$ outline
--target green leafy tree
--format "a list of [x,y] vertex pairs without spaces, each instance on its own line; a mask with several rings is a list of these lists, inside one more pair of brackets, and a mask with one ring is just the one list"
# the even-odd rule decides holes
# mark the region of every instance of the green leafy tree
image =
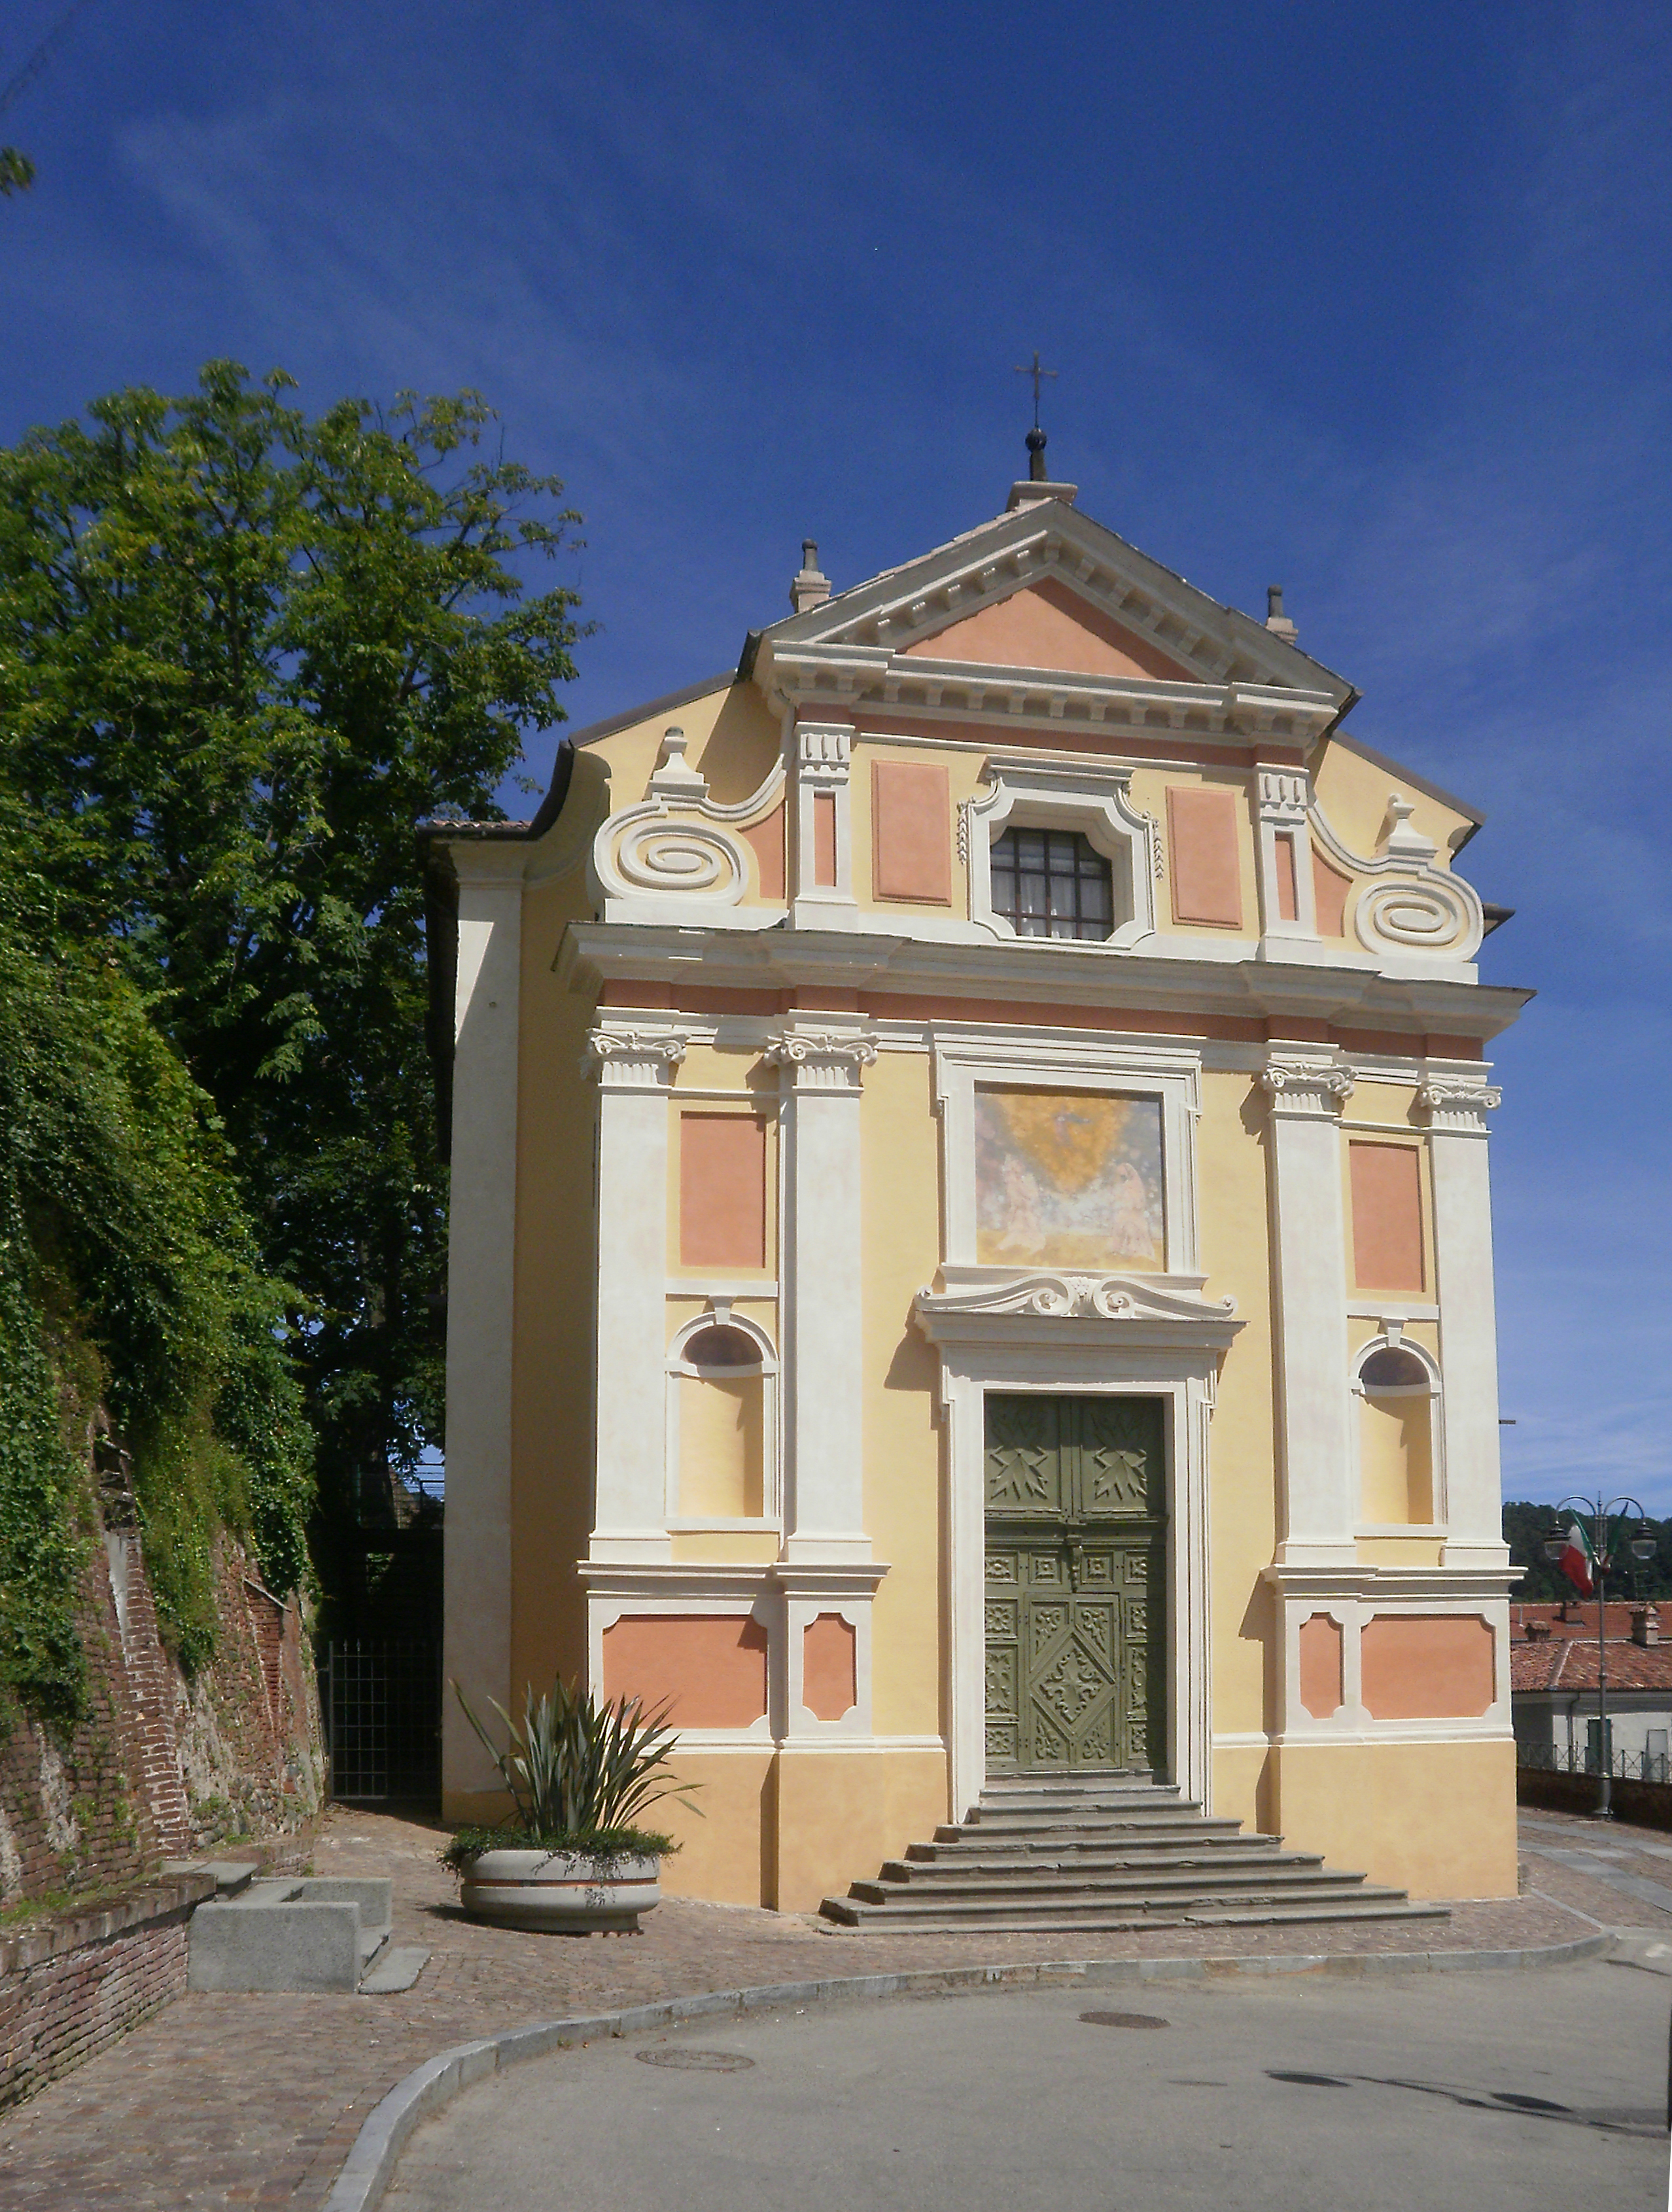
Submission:
[[[1524,1569],[1523,1579],[1510,1593],[1516,1601],[1546,1602],[1577,1596],[1573,1584],[1544,1557],[1542,1547],[1555,1518],[1553,1505],[1517,1501],[1505,1503],[1503,1509],[1503,1536],[1510,1549],[1511,1564]],[[1653,1601],[1672,1595],[1672,1521],[1651,1521],[1648,1524],[1657,1540],[1657,1555],[1646,1563],[1639,1563],[1625,1550],[1620,1571],[1608,1576],[1608,1592],[1610,1602],[1633,1597]],[[1626,1540],[1637,1532],[1635,1521],[1623,1524]]]
[[287,1322],[318,1447],[320,1565],[330,1591],[333,1535],[441,1437],[445,1194],[422,1043],[426,997],[423,894],[413,823],[442,807],[491,819],[495,789],[520,757],[523,732],[561,720],[560,687],[573,678],[574,592],[527,587],[530,567],[557,558],[575,516],[558,506],[562,486],[504,459],[481,398],[399,397],[386,412],[350,399],[311,421],[286,398],[292,380],[216,362],[185,397],[127,390],[0,454],[0,783],[33,823],[64,924],[79,942],[106,945],[217,1114],[254,1218],[262,1264],[295,1290]]
[[17,191],[26,190],[33,183],[36,173],[33,163],[15,147],[0,146],[0,197],[8,197]]

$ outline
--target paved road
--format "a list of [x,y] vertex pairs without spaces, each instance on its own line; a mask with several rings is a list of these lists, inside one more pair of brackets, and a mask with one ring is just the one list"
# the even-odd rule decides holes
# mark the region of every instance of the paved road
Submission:
[[[1655,1969],[1596,1962],[1535,1973],[1483,1972],[1353,1984],[1323,1978],[1099,1992],[1029,1991],[802,2010],[562,2052],[489,2077],[413,2137],[385,2204],[386,2212],[986,2212],[1038,2206],[1064,2212],[1524,2212],[1530,2203],[1595,2202],[1615,2212],[1662,2212],[1669,2201],[1665,2106],[1670,1978]],[[1086,2013],[1139,2014],[1165,2026],[1099,2024]]]

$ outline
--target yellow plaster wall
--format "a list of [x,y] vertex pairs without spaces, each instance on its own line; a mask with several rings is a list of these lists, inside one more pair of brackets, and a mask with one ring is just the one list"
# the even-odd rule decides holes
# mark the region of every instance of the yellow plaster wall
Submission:
[[1208,1071],[1201,1079],[1202,1111],[1197,1131],[1198,1211],[1207,1297],[1235,1296],[1243,1328],[1225,1357],[1210,1433],[1210,1534],[1213,1725],[1217,1730],[1238,1734],[1269,1726],[1276,1619],[1272,1597],[1260,1574],[1272,1560],[1278,1532],[1269,1250],[1262,1110],[1247,1074]]
[[1357,1871],[1425,1899],[1513,1897],[1517,1893],[1515,1746],[1507,1740],[1283,1746],[1274,1749],[1275,1820],[1291,1848],[1322,1853],[1333,1868]]
[[884,1859],[900,1856],[907,1842],[927,1840],[948,1815],[949,1776],[945,1753],[932,1749],[844,1751],[815,1747],[786,1747],[777,1756],[777,1833],[775,1903],[781,1911],[813,1911],[825,1895],[844,1895],[854,1879],[874,1878]]
[[[865,1407],[866,1522],[877,1559],[891,1565],[873,1605],[873,1725],[878,1735],[940,1735],[944,1680],[940,1599],[941,1516],[940,1435],[935,1417],[939,1363],[911,1318],[915,1293],[933,1277],[939,1255],[938,1123],[932,1109],[930,1061],[927,1054],[885,1051],[863,1076],[862,1202]],[[889,1847],[896,1851],[912,1838],[902,1833]]]
[[645,1814],[645,1824],[672,1834],[682,1848],[662,1863],[661,1885],[671,1894],[759,1906],[774,1902],[776,1814],[774,1750],[769,1744],[720,1752],[681,1749],[673,1771],[678,1784],[693,1784],[694,1810],[671,1799],[663,1800]]
[[1392,823],[1386,804],[1393,793],[1413,804],[1412,826],[1438,846],[1438,865],[1449,865],[1454,836],[1468,826],[1468,817],[1413,785],[1395,771],[1365,758],[1353,748],[1351,738],[1337,734],[1322,746],[1312,760],[1313,790],[1319,806],[1338,839],[1353,853],[1364,859],[1371,858]]
[[1276,1832],[1273,1753],[1266,1743],[1216,1747],[1212,1753],[1213,1808],[1213,1817],[1239,1820],[1249,1832]]

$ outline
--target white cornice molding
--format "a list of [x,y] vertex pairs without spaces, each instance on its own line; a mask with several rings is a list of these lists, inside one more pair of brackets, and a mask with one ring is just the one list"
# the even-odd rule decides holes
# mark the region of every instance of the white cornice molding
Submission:
[[1444,1603],[1450,1610],[1472,1604],[1499,1604],[1525,1571],[1515,1566],[1382,1565],[1356,1562],[1350,1565],[1271,1565],[1262,1571],[1262,1577],[1286,1601],[1324,1604],[1331,1601],[1354,1601],[1377,1607]]
[[1335,1119],[1355,1087],[1353,1077],[1346,1068],[1330,1062],[1274,1055],[1260,1072],[1257,1081],[1270,1098],[1272,1115],[1309,1119]]
[[[868,580],[808,613],[774,625],[763,636],[756,666],[757,679],[770,689],[781,669],[809,653],[872,653],[884,663],[943,628],[1045,577],[1054,578],[1128,631],[1156,645],[1198,675],[1205,691],[1219,692],[1231,686],[1328,699],[1332,720],[1353,696],[1348,684],[1266,630],[1252,618],[1225,607],[1086,515],[1055,501],[1007,513],[898,568]],[[972,672],[1001,688],[1010,672],[979,664]],[[913,654],[902,666],[912,672],[936,666]]]
[[[1160,951],[1154,938],[1140,950],[1121,954],[1118,975],[1096,948],[1039,940],[947,942],[867,931],[843,932],[766,927],[745,930],[684,927],[660,915],[568,924],[552,964],[565,987],[592,996],[606,979],[758,991],[827,988],[1012,1000],[1024,1006],[1108,1006],[1278,1021],[1292,1017],[1411,1034],[1414,1055],[1433,1032],[1490,1039],[1511,1026],[1532,994],[1438,975],[1384,975],[1373,966],[1291,966],[1248,958],[1211,961]],[[781,921],[782,909],[753,909],[769,921]]]
[[1310,749],[1335,719],[1340,702],[1327,692],[1244,683],[1195,683],[1003,666],[993,663],[956,661],[843,643],[797,645],[783,642],[773,653],[768,686],[769,702],[777,710],[879,714],[892,709],[933,720],[987,720],[1003,727],[1087,728],[1131,738],[1171,734],[1237,748],[1266,741]]
[[1075,1273],[1038,1270],[981,1282],[964,1281],[939,1291],[926,1285],[914,1300],[914,1313],[923,1334],[938,1347],[962,1344],[1049,1345],[1056,1343],[1131,1345],[1184,1342],[1214,1350],[1227,1346],[1244,1324],[1235,1319],[1235,1297],[1211,1300],[1200,1296],[1200,1278],[1167,1281],[1134,1274]]
[[592,1600],[682,1601],[749,1606],[776,1592],[790,1597],[854,1601],[870,1598],[891,1570],[890,1564],[872,1561],[727,1563],[702,1561],[651,1561],[624,1563],[590,1560],[578,1564],[578,1575]]
[[600,1027],[588,1034],[580,1063],[583,1077],[596,1076],[602,1090],[672,1089],[678,1066],[687,1056],[688,1039],[683,1032],[668,1030],[650,1031],[621,1030]]

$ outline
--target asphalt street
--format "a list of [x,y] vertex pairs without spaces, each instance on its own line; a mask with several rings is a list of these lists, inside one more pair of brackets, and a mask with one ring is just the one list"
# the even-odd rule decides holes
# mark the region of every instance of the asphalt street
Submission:
[[1051,2212],[1412,2212],[1412,2207],[1523,2212],[1529,2204],[1584,2201],[1623,2212],[1662,2212],[1668,2203],[1667,2077],[1672,1985],[1656,1955],[1560,1968],[1347,1980],[1317,1976],[1102,1990],[1032,1990],[788,2010],[556,2053],[486,2079],[419,2130],[404,2154],[385,2212],[789,2212],[1051,2207]]

